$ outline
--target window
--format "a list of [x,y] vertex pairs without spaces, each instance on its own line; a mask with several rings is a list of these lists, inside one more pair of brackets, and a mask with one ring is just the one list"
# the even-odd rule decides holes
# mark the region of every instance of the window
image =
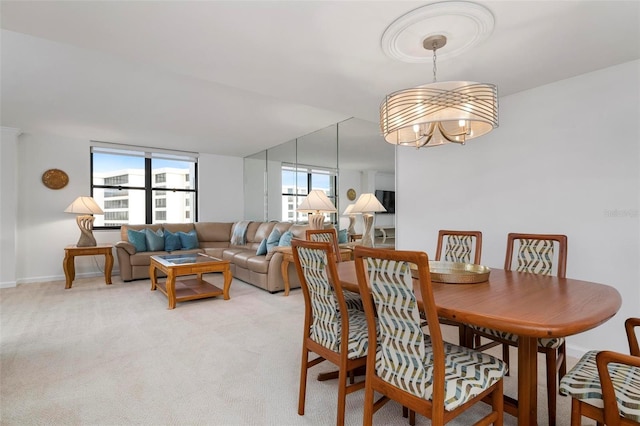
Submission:
[[[294,219],[298,221],[307,221],[307,214],[297,212],[296,208],[311,190],[323,190],[332,202],[336,205],[337,170],[333,169],[326,169],[313,166],[296,165],[283,163],[282,168],[282,220],[286,221]],[[324,214],[333,223],[337,222],[337,214]]]
[[91,149],[91,194],[104,211],[105,215],[97,215],[94,224],[94,228],[117,228],[124,224],[149,224],[161,222],[186,223],[197,221],[197,154],[184,152],[93,142]]

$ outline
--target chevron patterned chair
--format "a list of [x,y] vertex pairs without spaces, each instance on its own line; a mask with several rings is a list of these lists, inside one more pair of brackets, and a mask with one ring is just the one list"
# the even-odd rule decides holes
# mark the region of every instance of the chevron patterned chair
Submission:
[[[422,252],[369,248],[358,246],[354,249],[356,270],[360,292],[363,298],[369,333],[369,354],[365,382],[364,425],[372,425],[374,413],[391,399],[414,412],[428,417],[433,425],[443,425],[484,398],[491,399],[492,411],[475,424],[486,425],[490,424],[503,425],[503,379],[508,367],[503,361],[481,352],[444,342],[442,336],[432,289],[427,254]],[[415,296],[411,267],[417,268],[418,284],[421,296],[421,301]],[[421,328],[421,309],[427,319],[429,336]],[[383,395],[374,403],[374,391]],[[416,420],[412,415],[411,424]]]
[[[550,234],[538,234],[508,233],[507,246],[504,270],[512,270],[513,256],[517,257],[517,263],[516,271],[547,275],[552,274],[555,268],[557,277],[566,278],[567,246],[567,239],[566,235]],[[545,354],[546,364],[547,399],[548,409],[548,424],[552,426],[556,424],[557,383],[566,374],[566,346],[564,338],[539,338],[538,343],[538,352]],[[513,334],[486,328],[470,326],[470,330],[474,336],[479,335],[491,341],[475,349],[483,351],[497,345],[503,345],[503,360],[509,364],[509,346],[518,346],[518,336]],[[553,260],[557,257],[557,261]]]
[[[480,264],[482,251],[482,232],[476,231],[439,230],[435,260],[440,261]],[[448,319],[441,318],[439,323],[458,327],[459,333],[459,345],[465,344],[465,338],[467,329],[467,325]],[[480,345],[480,336],[476,336],[477,345]],[[472,258],[473,253],[473,262],[471,262]]]
[[[327,242],[333,244],[333,249],[335,262],[341,262],[340,250],[337,232],[334,228],[329,228],[321,230],[311,229],[306,230],[306,239],[310,241]],[[345,292],[344,295],[346,303],[348,309],[352,309],[363,310],[363,304],[360,295],[350,292]]]
[[607,351],[600,352],[596,351],[587,352],[580,360],[562,379],[560,385],[560,394],[572,397],[571,426],[579,426],[583,415],[596,420],[597,424],[613,426],[622,425],[640,425],[640,350],[634,328],[640,327],[640,318],[630,318],[625,321],[625,325],[630,351],[630,355]]
[[[298,415],[304,415],[308,369],[326,360],[338,366],[338,395],[337,426],[343,425],[345,418],[346,395],[364,388],[364,381],[356,382],[352,373],[355,369],[364,367],[366,363],[368,346],[367,322],[363,311],[347,309],[336,268],[336,263],[332,261],[334,253],[332,244],[325,242],[316,242],[294,239],[292,243],[294,261],[301,284],[305,303],[305,313],[299,396]],[[309,360],[310,351],[317,354],[316,358]],[[351,375],[350,383],[346,382]]]

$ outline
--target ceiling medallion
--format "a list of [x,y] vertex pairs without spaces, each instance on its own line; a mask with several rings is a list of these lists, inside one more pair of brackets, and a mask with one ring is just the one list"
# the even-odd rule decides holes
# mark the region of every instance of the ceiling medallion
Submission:
[[430,4],[411,11],[397,19],[385,30],[381,40],[382,50],[391,58],[410,63],[427,63],[431,61],[430,52],[426,52],[422,44],[423,40],[433,36],[440,35],[446,37],[448,46],[446,52],[438,53],[438,58],[442,60],[457,56],[475,46],[487,38],[492,32],[494,28],[494,18],[492,13],[485,7],[475,3],[463,1],[455,1]]

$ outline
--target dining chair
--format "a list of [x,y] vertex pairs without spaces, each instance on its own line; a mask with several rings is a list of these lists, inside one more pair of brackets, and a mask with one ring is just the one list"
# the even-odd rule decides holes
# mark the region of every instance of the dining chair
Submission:
[[[326,360],[338,366],[338,393],[337,426],[343,425],[345,418],[346,395],[364,388],[364,382],[352,380],[347,384],[347,379],[354,370],[366,365],[368,345],[367,322],[363,311],[347,309],[342,288],[339,281],[335,262],[330,260],[334,257],[333,245],[327,242],[317,242],[302,240],[292,240],[292,250],[297,272],[301,283],[305,305],[305,312],[299,395],[298,414],[303,416],[305,410],[306,388],[308,369]],[[310,353],[314,353],[318,356],[309,360]]]
[[[556,234],[542,234],[508,233],[504,270],[511,270],[514,259],[518,261],[515,271],[546,275],[556,274],[560,278],[566,278],[567,246],[567,236]],[[564,338],[539,338],[538,343],[538,353],[545,353],[546,365],[547,397],[548,411],[548,422],[550,426],[554,426],[556,422],[557,385],[566,372],[566,344]],[[481,336],[490,340],[490,342],[480,346],[474,345],[477,350],[483,351],[497,345],[502,345],[503,360],[509,364],[509,346],[518,346],[518,336],[514,334],[492,329],[474,326],[469,327],[471,336]]]
[[[430,418],[433,425],[443,425],[484,398],[491,399],[491,411],[476,424],[490,424],[503,425],[503,378],[507,370],[507,364],[491,355],[443,341],[430,278],[428,258],[425,252],[405,251],[358,246],[354,250],[356,273],[368,323],[369,347],[365,380],[364,425],[372,425],[374,413],[391,399],[412,411]],[[427,319],[428,334],[421,328],[421,310]],[[416,290],[421,294],[422,305],[417,302]],[[378,400],[374,402],[374,391],[382,395]],[[414,272],[417,280],[415,285],[413,278]],[[412,264],[416,269],[412,273]]]
[[629,318],[624,322],[629,345],[630,355],[609,351],[588,351],[563,378],[560,383],[560,394],[572,397],[571,426],[579,426],[583,416],[596,420],[597,424],[613,426],[622,425],[640,425],[640,350],[635,332],[635,328],[640,326],[640,318]]
[[[435,260],[440,261],[458,262],[480,264],[482,249],[482,233],[478,231],[439,230]],[[473,252],[473,262],[471,262],[472,256]]]
[[[467,263],[480,264],[482,251],[482,232],[478,231],[439,230],[435,258],[436,261],[458,262]],[[459,343],[461,345],[465,344],[465,338],[468,328],[465,324],[452,320],[440,318],[440,323],[443,324],[458,327]],[[480,345],[480,335],[475,336],[477,346]],[[472,257],[473,252],[473,262],[471,262]]]
[[[305,235],[307,240],[321,242],[327,242],[333,245],[334,261],[337,262],[342,262],[338,237],[336,229],[332,228],[327,228],[325,229],[307,229]],[[360,295],[350,292],[345,292],[344,295],[347,306],[350,309],[354,309],[363,310],[363,306]]]

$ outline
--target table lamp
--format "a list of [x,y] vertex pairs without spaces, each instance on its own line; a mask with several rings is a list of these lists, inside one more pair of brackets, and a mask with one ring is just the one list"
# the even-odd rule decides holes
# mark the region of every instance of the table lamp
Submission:
[[352,203],[347,206],[342,214],[344,216],[348,216],[349,220],[349,225],[347,231],[348,235],[354,235],[356,234],[354,224],[355,226],[355,219],[356,219],[355,215],[360,213],[353,212],[353,209],[356,203]]
[[337,210],[331,201],[327,196],[323,190],[312,190],[305,198],[296,209],[298,212],[309,213],[308,221],[311,229],[324,229],[324,215],[321,213],[328,212],[336,212]]
[[363,213],[364,230],[362,238],[362,245],[366,247],[374,247],[374,237],[373,235],[374,213],[387,211],[373,193],[364,193],[359,197],[351,211],[351,213]]
[[94,219],[94,214],[104,214],[103,210],[100,208],[92,197],[84,196],[80,196],[70,205],[64,210],[64,212],[76,214],[81,214],[75,218],[80,229],[81,234],[76,247],[95,247],[97,244],[92,232]]

